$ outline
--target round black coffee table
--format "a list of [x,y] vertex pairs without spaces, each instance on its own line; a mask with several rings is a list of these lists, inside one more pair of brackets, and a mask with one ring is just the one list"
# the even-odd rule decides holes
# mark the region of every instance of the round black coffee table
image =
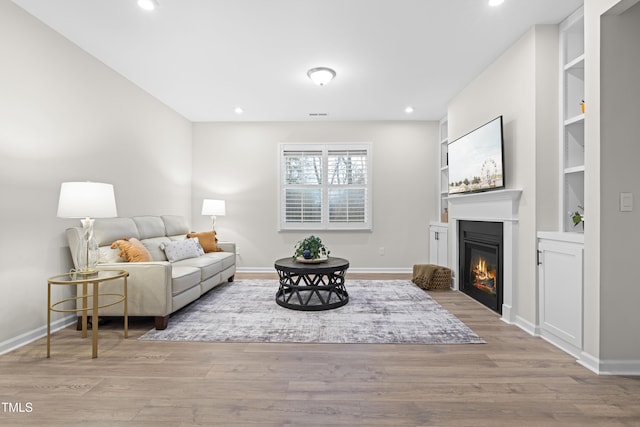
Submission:
[[349,297],[345,285],[345,275],[350,263],[347,259],[330,257],[325,261],[317,263],[304,263],[296,261],[289,257],[275,261],[275,268],[279,276],[279,288],[276,294],[276,301],[280,306],[291,309],[310,311],[326,310],[340,307],[348,303]]

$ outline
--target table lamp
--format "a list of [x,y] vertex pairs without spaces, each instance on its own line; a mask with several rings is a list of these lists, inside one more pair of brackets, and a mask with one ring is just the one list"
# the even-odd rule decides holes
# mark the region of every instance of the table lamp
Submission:
[[212,220],[212,229],[215,230],[215,226],[216,216],[224,216],[226,212],[225,202],[224,200],[204,199],[202,207],[202,215],[210,215]]
[[84,274],[94,273],[99,257],[98,245],[93,235],[93,228],[94,218],[105,218],[117,216],[116,206],[113,186],[111,184],[92,182],[65,182],[61,184],[57,216],[61,218],[83,218],[81,222],[83,227],[83,237],[76,253],[76,272]]

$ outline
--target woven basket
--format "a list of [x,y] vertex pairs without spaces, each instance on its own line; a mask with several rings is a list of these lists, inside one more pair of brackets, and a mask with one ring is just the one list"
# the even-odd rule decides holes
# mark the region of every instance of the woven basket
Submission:
[[451,279],[451,269],[443,267],[434,272],[434,273],[429,284],[428,289],[450,289],[452,280]]
[[450,289],[452,273],[449,268],[432,264],[427,264],[423,265],[414,265],[412,282],[421,288],[426,290],[439,289]]

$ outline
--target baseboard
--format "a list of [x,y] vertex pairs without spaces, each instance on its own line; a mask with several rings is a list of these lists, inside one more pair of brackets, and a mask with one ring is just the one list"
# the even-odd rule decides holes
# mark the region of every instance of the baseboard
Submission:
[[516,315],[514,324],[529,334],[533,336],[537,336],[536,332],[537,330],[536,325],[521,317]]
[[579,360],[581,353],[581,349],[552,334],[547,331],[540,329],[539,336],[546,341]]
[[[44,325],[40,327],[0,343],[0,356],[42,338],[47,336],[47,326]],[[51,323],[51,331],[52,333],[65,328],[76,323],[77,321],[77,314],[73,314],[64,317]]]
[[590,354],[582,351],[577,362],[586,368],[599,375],[639,376],[640,376],[640,360],[621,360],[607,359],[603,360],[595,357]]
[[[350,268],[346,271],[351,273],[374,274],[412,274],[414,269],[410,268]],[[276,269],[272,266],[267,267],[238,267],[236,270],[237,273],[276,273]]]

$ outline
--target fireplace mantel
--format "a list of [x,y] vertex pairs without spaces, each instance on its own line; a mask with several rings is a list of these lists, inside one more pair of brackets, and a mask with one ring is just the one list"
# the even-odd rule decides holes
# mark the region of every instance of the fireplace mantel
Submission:
[[515,323],[515,311],[513,305],[516,300],[515,295],[516,290],[514,286],[517,275],[516,255],[518,248],[518,211],[522,189],[506,189],[485,192],[448,196],[447,200],[449,213],[449,239],[451,250],[451,263],[454,279],[454,289],[458,290],[459,264],[459,244],[458,233],[459,227],[458,220],[503,222],[503,294],[502,319],[508,323]]
[[500,190],[467,194],[453,195],[446,198],[449,209],[449,218],[454,217],[458,219],[473,220],[502,221],[517,221],[518,215],[519,200],[523,191],[519,189],[506,189]]

